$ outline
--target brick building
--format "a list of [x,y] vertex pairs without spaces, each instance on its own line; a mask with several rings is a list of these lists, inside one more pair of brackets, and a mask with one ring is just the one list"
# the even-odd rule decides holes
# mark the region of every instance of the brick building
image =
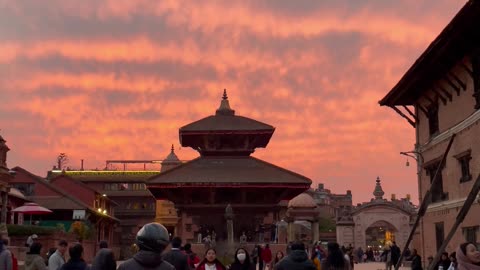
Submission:
[[[432,198],[420,227],[421,247],[416,247],[425,257],[435,254],[454,223],[459,210],[464,203],[480,171],[480,33],[477,26],[480,25],[480,1],[470,0],[465,5],[387,95],[380,101],[380,105],[391,107],[411,124],[415,129],[416,139],[414,152],[418,160],[418,185],[420,201],[424,198],[427,189],[431,188]],[[460,243],[467,241],[479,242],[480,207],[477,199],[447,247],[446,252],[453,252]],[[444,164],[440,164],[442,157],[453,134],[457,134]],[[441,165],[441,170],[437,177],[437,185],[430,187],[438,165]]]
[[333,194],[330,190],[325,188],[323,183],[319,183],[317,189],[309,189],[307,192],[313,197],[317,204],[320,209],[320,215],[323,217],[328,217],[333,219],[345,210],[350,211],[353,205],[352,202],[352,194],[351,190],[347,190],[345,194]]

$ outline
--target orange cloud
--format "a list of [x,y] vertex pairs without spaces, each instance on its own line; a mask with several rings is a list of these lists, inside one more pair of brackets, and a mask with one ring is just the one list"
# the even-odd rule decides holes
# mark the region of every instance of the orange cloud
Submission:
[[351,189],[356,202],[370,200],[377,174],[383,179],[384,191],[402,196],[409,193],[415,198],[412,186],[416,187],[415,167],[404,167],[405,159],[397,153],[414,147],[414,130],[400,117],[388,109],[379,107],[377,102],[394,84],[422,51],[461,6],[461,1],[435,1],[433,5],[413,1],[386,6],[381,2],[338,1],[327,6],[323,2],[297,3],[292,8],[287,2],[275,1],[271,3],[254,1],[231,2],[163,1],[87,1],[81,4],[61,1],[44,4],[9,1],[0,10],[0,30],[0,86],[3,104],[0,113],[1,132],[10,147],[9,166],[19,165],[43,176],[52,165],[58,152],[68,152],[72,167],[78,167],[81,158],[89,168],[103,168],[105,159],[162,159],[169,153],[170,146],[173,142],[181,159],[192,159],[198,155],[193,149],[178,148],[178,130],[181,126],[214,113],[219,104],[223,88],[228,88],[231,105],[238,113],[276,126],[276,131],[267,149],[258,149],[254,155],[312,178],[315,183],[323,182],[336,193]]

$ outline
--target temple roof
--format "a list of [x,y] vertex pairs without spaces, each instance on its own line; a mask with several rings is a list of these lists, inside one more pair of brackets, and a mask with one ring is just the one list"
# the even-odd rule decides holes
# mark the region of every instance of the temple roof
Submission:
[[379,101],[380,105],[385,106],[408,105],[413,105],[418,98],[425,91],[429,89],[432,83],[439,79],[456,64],[461,61],[478,47],[480,43],[480,33],[477,26],[480,24],[480,1],[469,0],[464,6],[438,36],[407,71],[401,79],[383,99]]
[[184,126],[180,128],[180,135],[184,132],[204,132],[229,131],[269,131],[273,132],[275,128],[272,126],[246,117],[235,115],[235,111],[230,108],[230,107],[226,91],[225,89],[220,106],[216,111],[216,115],[209,116]]
[[243,156],[239,157],[200,157],[158,175],[152,177],[147,181],[147,185],[162,184],[189,183],[189,184],[202,183],[222,184],[243,183],[250,184],[263,183],[283,185],[287,184],[300,185],[310,185],[311,181],[309,178],[259,159],[248,156]]
[[204,132],[237,131],[273,131],[275,128],[272,126],[247,117],[232,115],[212,115],[199,120],[189,124],[180,128],[180,132],[196,132],[200,133]]

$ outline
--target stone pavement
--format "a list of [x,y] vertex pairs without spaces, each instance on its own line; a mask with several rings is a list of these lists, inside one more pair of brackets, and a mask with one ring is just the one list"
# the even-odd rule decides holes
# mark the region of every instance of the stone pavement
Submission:
[[[355,264],[354,269],[355,270],[385,270],[385,263],[381,263],[372,262],[368,263]],[[401,270],[404,270],[411,269],[410,267],[400,267]]]
[[[375,263],[371,262],[369,263],[355,264],[354,270],[385,270],[385,264],[383,263]],[[24,269],[24,263],[20,261],[19,262],[19,269]],[[412,269],[409,267],[401,267],[400,270],[407,270]],[[117,266],[124,262],[122,261],[117,261]]]

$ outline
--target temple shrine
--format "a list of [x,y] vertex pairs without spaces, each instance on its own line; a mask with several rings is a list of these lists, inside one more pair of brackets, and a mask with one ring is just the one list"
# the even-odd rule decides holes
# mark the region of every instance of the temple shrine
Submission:
[[191,147],[200,153],[199,157],[171,168],[147,180],[147,187],[157,200],[173,202],[179,218],[173,233],[190,242],[199,242],[207,235],[218,241],[225,241],[232,236],[236,243],[242,236],[252,242],[275,241],[275,224],[281,220],[281,200],[290,200],[308,189],[312,182],[309,178],[251,156],[256,148],[266,148],[275,130],[273,126],[245,117],[236,115],[230,104],[225,90],[220,105],[215,114],[181,127],[179,131],[180,142],[183,147]]

